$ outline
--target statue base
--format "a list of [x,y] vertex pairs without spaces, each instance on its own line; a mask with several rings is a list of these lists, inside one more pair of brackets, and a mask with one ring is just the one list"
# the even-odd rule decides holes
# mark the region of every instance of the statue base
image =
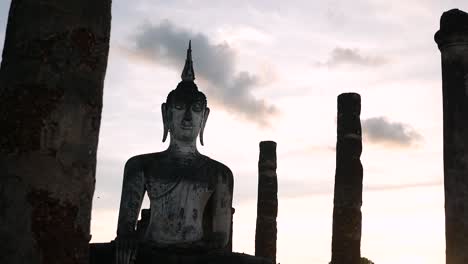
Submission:
[[[206,252],[208,253],[193,252],[175,251],[159,249],[159,250],[148,249],[144,248],[139,248],[137,259],[135,264],[217,264],[221,263],[226,264],[276,264],[272,261],[264,258],[252,256],[247,254],[231,252]],[[90,243],[90,264],[113,264],[114,248],[114,244],[112,243]]]

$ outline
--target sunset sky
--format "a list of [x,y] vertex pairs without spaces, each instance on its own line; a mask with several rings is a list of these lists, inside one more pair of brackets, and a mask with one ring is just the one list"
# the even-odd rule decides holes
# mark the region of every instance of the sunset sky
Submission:
[[[442,101],[440,53],[432,37],[438,29],[441,14],[453,7],[468,11],[468,0],[380,0],[278,1],[274,0],[200,1],[113,0],[111,45],[105,85],[92,220],[92,242],[107,242],[115,238],[124,163],[133,155],[164,150],[168,144],[162,142],[162,125],[160,105],[180,80],[188,42],[192,40],[193,59],[197,86],[206,94],[211,111],[205,132],[205,146],[199,146],[199,151],[229,166],[234,173],[234,251],[253,254],[256,213],[258,143],[263,140],[277,141],[279,194],[278,239],[278,262],[293,264],[327,264],[331,258],[332,220],[336,133],[336,97],[343,92],[361,93],[362,105],[364,187],[363,200],[362,255],[379,264],[409,263],[414,264],[440,264],[445,262],[444,209],[442,139]],[[10,0],[0,0],[0,43],[2,48]]]

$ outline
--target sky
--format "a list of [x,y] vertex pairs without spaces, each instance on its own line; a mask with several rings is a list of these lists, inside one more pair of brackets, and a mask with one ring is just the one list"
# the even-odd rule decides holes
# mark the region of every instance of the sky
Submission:
[[[194,1],[114,0],[112,8],[112,25],[110,51],[105,83],[91,228],[93,242],[107,242],[115,238],[124,163],[129,158],[138,154],[161,151],[168,147],[162,141],[162,125],[160,105],[180,80],[188,41],[192,40],[192,52],[197,85],[207,96],[211,112],[205,131],[205,146],[199,146],[199,151],[227,165],[234,173],[234,251],[253,254],[256,214],[258,145],[261,140],[277,141],[279,195],[278,238],[278,262],[300,264],[328,263],[331,257],[332,220],[335,161],[337,95],[346,92],[358,92],[362,99],[363,152],[361,158],[364,170],[362,241],[361,254],[379,264],[409,263],[439,264],[445,260],[443,171],[442,148],[442,106],[440,53],[433,39],[442,13],[454,7],[468,11],[468,2],[464,0],[396,0],[260,1]],[[0,0],[0,48],[2,47],[10,0]]]

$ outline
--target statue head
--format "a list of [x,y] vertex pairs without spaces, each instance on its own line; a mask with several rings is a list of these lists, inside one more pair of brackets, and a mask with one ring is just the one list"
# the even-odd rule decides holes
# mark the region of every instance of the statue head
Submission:
[[210,110],[207,106],[207,100],[205,95],[199,91],[197,86],[194,81],[195,77],[191,55],[191,42],[189,42],[189,47],[187,51],[187,57],[183,71],[181,76],[182,80],[177,86],[176,89],[171,91],[168,95],[165,103],[161,104],[162,115],[164,126],[163,142],[165,142],[169,131],[174,139],[185,142],[194,142],[199,134],[200,136],[200,142],[203,146],[203,133]]

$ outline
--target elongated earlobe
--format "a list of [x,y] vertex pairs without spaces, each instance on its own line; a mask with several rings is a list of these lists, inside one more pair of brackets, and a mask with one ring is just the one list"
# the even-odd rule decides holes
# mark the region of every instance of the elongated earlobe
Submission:
[[164,102],[161,106],[162,117],[163,123],[163,127],[164,129],[162,142],[164,142],[166,141],[169,130],[168,125],[167,110],[166,105]]
[[203,147],[204,145],[203,137],[204,131],[204,130],[210,111],[210,110],[207,106],[204,113],[204,115],[201,126],[200,133],[200,142]]

